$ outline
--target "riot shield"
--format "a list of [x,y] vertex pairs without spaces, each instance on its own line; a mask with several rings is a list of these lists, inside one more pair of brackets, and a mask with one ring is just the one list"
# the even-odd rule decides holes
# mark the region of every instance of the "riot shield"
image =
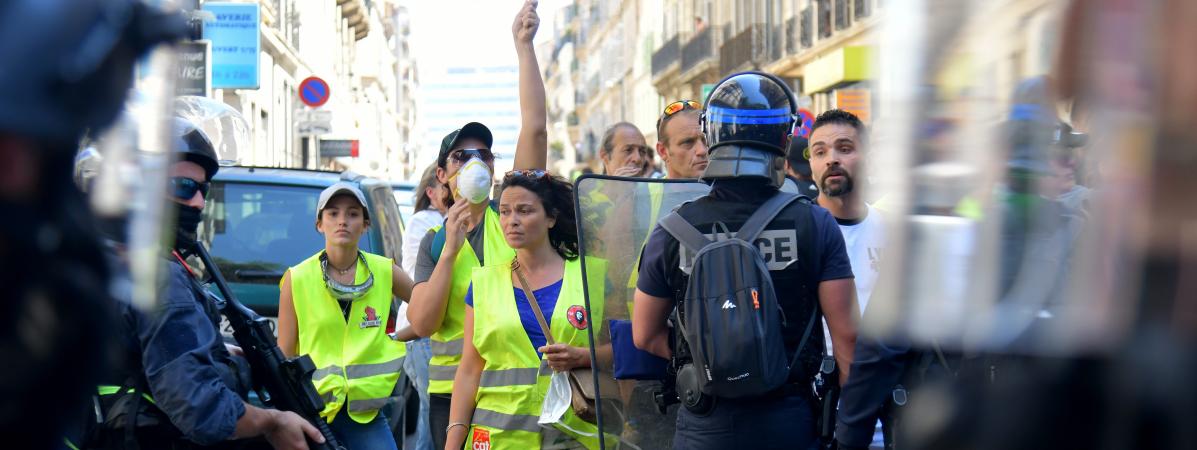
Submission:
[[172,156],[170,135],[171,105],[177,56],[174,47],[158,47],[142,61],[136,86],[122,115],[114,125],[103,133],[92,137],[94,146],[85,149],[76,160],[77,180],[88,194],[89,203],[128,271],[128,299],[138,308],[149,309],[156,305],[164,270],[162,254],[172,243],[174,222],[170,203],[166,196],[168,171]]
[[[683,203],[706,194],[710,187],[696,180],[672,180],[585,175],[575,181],[576,204],[584,281],[605,280],[604,298],[591,298],[592,289],[587,287],[586,306],[589,312],[603,312],[590,315],[595,326],[590,327],[595,377],[615,377],[619,393],[600,393],[595,397],[611,399],[599,403],[599,428],[605,430],[603,448],[622,448],[645,449],[671,448],[677,408],[676,395],[671,393],[672,380],[668,380],[666,361],[635,349],[631,339],[631,317],[641,251],[659,219]],[[586,265],[587,259],[606,261],[603,265]],[[602,274],[590,273],[602,269]]]

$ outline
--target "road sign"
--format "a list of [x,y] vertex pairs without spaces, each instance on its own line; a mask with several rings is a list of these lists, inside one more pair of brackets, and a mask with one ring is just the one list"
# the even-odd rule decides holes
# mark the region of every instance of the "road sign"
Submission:
[[212,2],[204,2],[202,8],[213,20],[203,22],[203,38],[211,42],[211,87],[222,89],[230,88],[247,89],[255,89],[259,88],[260,38],[260,13],[258,3]]
[[794,130],[793,135],[805,138],[809,138],[815,117],[812,112],[804,108],[798,108],[798,122]]
[[321,157],[359,157],[359,140],[319,140],[319,153]]
[[329,99],[331,92],[328,84],[319,77],[311,76],[302,81],[299,86],[298,91],[300,99],[303,103],[311,107],[318,107],[326,103]]
[[331,123],[332,117],[331,111],[319,110],[308,110],[302,109],[295,112],[295,119],[298,133],[303,136],[316,136],[330,133],[332,129]]

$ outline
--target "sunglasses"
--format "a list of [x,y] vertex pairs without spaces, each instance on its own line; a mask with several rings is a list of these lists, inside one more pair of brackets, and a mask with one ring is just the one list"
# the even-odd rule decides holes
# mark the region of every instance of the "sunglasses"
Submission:
[[202,196],[206,199],[210,188],[210,183],[206,182],[201,183],[189,178],[183,177],[171,177],[169,180],[173,193],[176,198],[184,201],[189,200],[195,196],[196,192],[200,192]]
[[540,179],[545,177],[549,173],[545,170],[541,169],[522,169],[520,170],[513,170],[506,173],[505,178],[521,177],[533,179]]
[[689,108],[690,109],[701,109],[701,105],[697,102],[692,100],[681,100],[668,104],[663,111],[663,116],[667,117]]
[[454,151],[449,154],[449,158],[454,161],[463,164],[469,161],[471,158],[476,157],[485,161],[493,161],[494,157],[490,149],[484,148],[480,149],[462,149]]

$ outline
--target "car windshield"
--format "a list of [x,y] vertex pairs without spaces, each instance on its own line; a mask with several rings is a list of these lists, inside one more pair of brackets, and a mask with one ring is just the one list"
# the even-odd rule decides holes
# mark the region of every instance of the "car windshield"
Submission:
[[394,186],[393,194],[401,216],[401,218],[405,224],[414,213],[414,199],[413,190],[410,188],[402,186]]
[[[314,213],[321,189],[316,187],[285,186],[216,181],[213,185],[205,211],[206,215],[201,233],[211,245],[211,253],[223,274],[230,282],[276,285],[286,269],[299,263],[324,247],[324,239],[316,229]],[[369,230],[359,240],[359,248],[370,252]]]

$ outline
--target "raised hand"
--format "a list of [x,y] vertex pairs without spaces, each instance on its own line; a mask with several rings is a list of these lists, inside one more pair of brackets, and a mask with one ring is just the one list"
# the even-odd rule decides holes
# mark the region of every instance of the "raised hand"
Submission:
[[518,43],[531,43],[538,29],[540,22],[536,9],[538,5],[538,1],[534,0],[526,0],[512,24],[512,30],[513,36]]

